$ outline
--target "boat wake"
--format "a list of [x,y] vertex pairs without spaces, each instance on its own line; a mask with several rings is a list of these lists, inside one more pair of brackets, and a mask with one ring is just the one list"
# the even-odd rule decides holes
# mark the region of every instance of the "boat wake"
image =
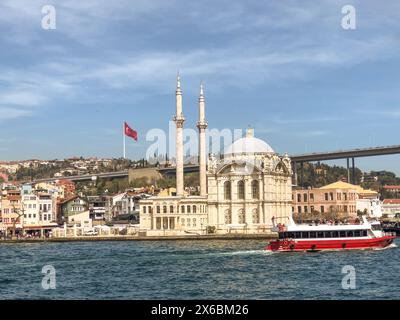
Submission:
[[260,250],[247,250],[237,251],[227,252],[213,253],[210,255],[217,256],[227,256],[246,255],[270,255],[274,253],[275,252],[268,251],[264,249]]
[[383,248],[373,248],[372,250],[376,251],[380,251],[390,249],[396,248],[398,247],[396,243],[393,243],[388,246]]

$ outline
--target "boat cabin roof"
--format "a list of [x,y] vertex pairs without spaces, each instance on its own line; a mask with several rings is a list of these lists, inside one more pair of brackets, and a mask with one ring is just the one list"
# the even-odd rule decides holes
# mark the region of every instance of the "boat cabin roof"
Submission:
[[334,225],[326,224],[310,225],[300,224],[298,225],[290,225],[282,230],[283,231],[330,231],[351,230],[361,230],[370,229],[370,224],[348,224]]

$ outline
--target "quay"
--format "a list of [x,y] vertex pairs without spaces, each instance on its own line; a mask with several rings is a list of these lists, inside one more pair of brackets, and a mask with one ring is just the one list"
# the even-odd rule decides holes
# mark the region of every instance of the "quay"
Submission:
[[198,235],[176,236],[128,236],[123,235],[115,236],[85,236],[71,237],[37,238],[15,239],[0,240],[0,244],[13,243],[29,243],[52,242],[71,242],[94,241],[165,241],[198,240],[271,240],[277,238],[277,234],[272,233],[270,234],[236,234],[214,235]]

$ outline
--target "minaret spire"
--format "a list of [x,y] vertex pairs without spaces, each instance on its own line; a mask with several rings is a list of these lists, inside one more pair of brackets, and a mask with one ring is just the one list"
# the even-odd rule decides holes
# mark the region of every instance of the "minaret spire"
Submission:
[[199,106],[199,120],[197,126],[199,130],[199,164],[200,196],[206,196],[207,192],[206,164],[206,145],[205,132],[207,125],[205,118],[205,107],[204,88],[202,81],[200,85]]
[[177,76],[176,99],[176,114],[174,119],[176,126],[176,184],[177,196],[184,196],[184,183],[183,160],[183,124],[185,120],[183,116],[182,105],[182,95],[181,84],[179,70]]
[[180,90],[181,90],[181,83],[180,74],[178,70],[177,75],[177,91]]
[[204,99],[204,90],[203,81],[201,81],[200,86],[200,99]]

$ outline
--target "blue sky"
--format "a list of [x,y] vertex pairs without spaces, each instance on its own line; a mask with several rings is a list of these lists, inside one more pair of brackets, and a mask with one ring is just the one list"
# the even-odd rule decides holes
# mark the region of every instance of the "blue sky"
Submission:
[[[0,160],[9,160],[36,158],[47,159],[77,156],[117,157],[122,155],[121,128],[123,119],[139,132],[139,142],[128,141],[127,154],[130,158],[144,157],[148,144],[144,139],[146,132],[154,128],[167,129],[174,112],[175,77],[177,70],[181,72],[186,126],[194,126],[197,120],[197,94],[200,80],[205,82],[207,120],[211,128],[245,128],[250,125],[254,127],[256,136],[265,140],[278,152],[293,154],[318,151],[399,144],[400,100],[399,82],[400,56],[400,1],[244,1],[220,0],[212,1],[150,0],[76,1],[2,0],[0,8]],[[357,164],[364,170],[387,169],[400,173],[399,155],[358,160]],[[350,3],[356,7],[357,30],[343,30],[341,26],[341,7]],[[41,26],[41,7],[48,4],[56,7],[57,29],[44,31]]]

